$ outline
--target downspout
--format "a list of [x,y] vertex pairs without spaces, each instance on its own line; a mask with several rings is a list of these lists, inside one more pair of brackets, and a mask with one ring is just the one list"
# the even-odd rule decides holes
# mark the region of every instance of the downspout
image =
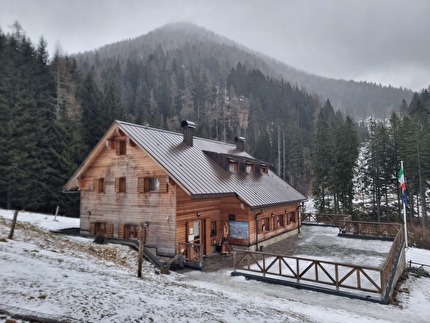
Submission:
[[298,233],[300,233],[301,223],[301,215],[302,207],[304,206],[304,202],[302,202],[301,205],[297,206],[296,211],[296,212],[299,211],[298,216]]
[[256,251],[258,251],[258,217],[261,213],[262,215],[262,209],[260,209],[260,213],[259,211],[255,216],[256,226]]

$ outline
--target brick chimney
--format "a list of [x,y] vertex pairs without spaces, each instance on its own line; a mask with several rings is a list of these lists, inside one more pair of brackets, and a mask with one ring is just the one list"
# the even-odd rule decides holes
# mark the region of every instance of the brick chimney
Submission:
[[236,149],[241,152],[245,151],[245,138],[243,137],[235,137],[236,145]]
[[193,130],[196,126],[194,122],[185,120],[181,122],[181,126],[183,129],[183,142],[190,146],[193,146]]

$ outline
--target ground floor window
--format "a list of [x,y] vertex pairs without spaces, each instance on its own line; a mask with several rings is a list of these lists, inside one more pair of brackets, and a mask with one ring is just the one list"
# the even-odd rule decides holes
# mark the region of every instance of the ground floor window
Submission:
[[275,226],[277,229],[284,226],[284,214],[279,214],[281,215],[275,215]]
[[217,221],[211,221],[211,231],[210,236],[212,237],[216,237],[217,235]]
[[261,219],[261,231],[264,232],[270,231],[270,218],[265,218]]
[[95,235],[102,234],[106,234],[106,223],[102,222],[96,222],[95,225]]
[[127,239],[138,239],[139,237],[139,225],[131,224],[126,224],[124,227],[124,238]]
[[296,222],[296,214],[295,212],[292,212],[288,213],[288,219],[289,223],[293,223]]

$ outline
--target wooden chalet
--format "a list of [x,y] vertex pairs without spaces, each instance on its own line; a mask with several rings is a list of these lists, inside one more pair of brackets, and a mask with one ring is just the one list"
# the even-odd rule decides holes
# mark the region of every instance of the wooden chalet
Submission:
[[230,247],[254,250],[298,232],[301,206],[306,197],[292,187],[271,171],[266,163],[256,159],[244,151],[244,138],[236,138],[236,145],[192,136],[195,124],[189,121],[182,121],[183,134],[119,121],[115,121],[110,128],[64,187],[65,192],[80,192],[80,234],[95,236],[102,231],[106,236],[124,239],[134,239],[138,237],[140,223],[146,223],[146,246],[155,248],[158,255],[171,256],[185,251],[183,246],[191,244],[200,245],[206,256],[217,250],[223,240],[228,242]]

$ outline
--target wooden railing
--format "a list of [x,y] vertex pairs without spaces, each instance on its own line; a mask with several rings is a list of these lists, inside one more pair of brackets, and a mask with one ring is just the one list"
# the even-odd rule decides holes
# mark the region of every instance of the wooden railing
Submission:
[[390,293],[397,269],[396,265],[398,260],[399,253],[404,247],[405,242],[404,237],[404,233],[400,224],[400,228],[397,233],[395,237],[389,253],[384,263],[381,268],[381,273],[382,291],[384,292],[384,296],[388,302],[388,297]]
[[344,234],[349,234],[363,236],[394,237],[392,238],[396,237],[399,231],[402,231],[402,225],[399,223],[391,223],[371,222],[349,221],[343,221],[339,223],[339,233]]
[[316,286],[322,289],[335,291],[341,293],[347,290],[355,290],[358,296],[363,292],[378,296],[380,302],[387,303],[393,286],[397,281],[399,274],[397,270],[399,258],[404,246],[404,240],[402,226],[397,224],[389,225],[380,223],[379,229],[373,222],[360,226],[357,222],[349,221],[354,224],[353,228],[357,228],[357,234],[365,235],[370,234],[374,235],[395,234],[394,240],[389,253],[382,267],[365,266],[314,259],[242,250],[233,251],[234,269],[234,274],[252,275],[268,279],[274,279],[281,282],[304,286],[305,283],[310,282],[312,286]]
[[329,225],[337,226],[344,221],[351,221],[352,218],[351,215],[339,214],[321,214],[307,213],[303,213],[301,217],[301,221],[305,223],[307,222],[309,223],[313,223]]
[[339,291],[342,289],[353,289],[376,294],[381,294],[383,290],[383,285],[381,284],[380,269],[376,267],[354,265],[314,259],[280,255],[267,253],[247,251],[233,251],[234,267],[234,272],[242,271],[251,272],[261,275],[266,278],[270,277],[292,282],[299,285],[305,282],[310,282],[315,285],[332,286],[332,289]]
[[197,265],[202,268],[203,266],[203,245],[199,244],[191,243],[179,242],[178,245],[178,252],[186,256],[186,262],[190,262],[195,264],[199,264]]

